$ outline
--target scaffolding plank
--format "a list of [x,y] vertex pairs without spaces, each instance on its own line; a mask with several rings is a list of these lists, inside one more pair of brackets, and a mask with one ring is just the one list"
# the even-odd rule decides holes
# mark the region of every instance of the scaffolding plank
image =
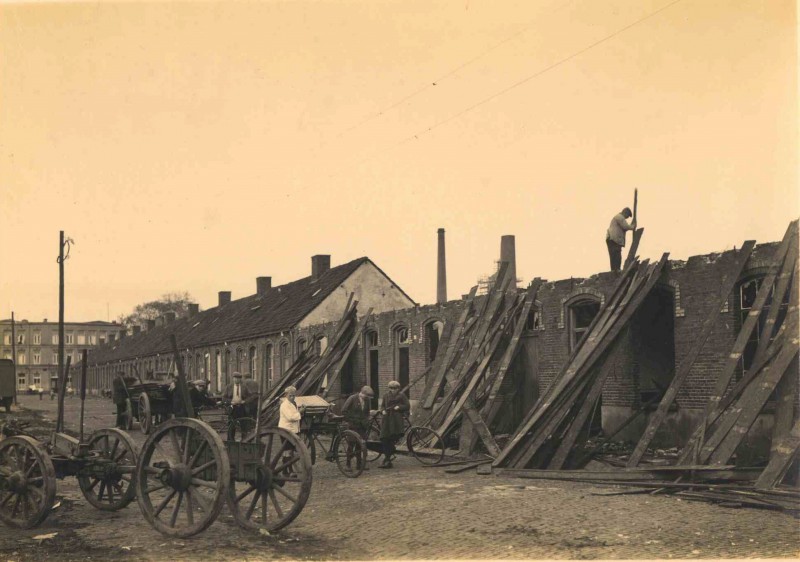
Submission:
[[631,263],[635,260],[641,238],[643,234],[644,228],[638,228],[633,232],[631,245],[629,249],[628,254],[625,261],[625,266]]
[[772,449],[770,458],[767,466],[756,481],[755,486],[756,490],[767,490],[773,488],[779,484],[785,475],[800,450],[800,420],[798,420],[789,434],[778,442]]
[[637,465],[661,425],[666,417],[667,413],[683,383],[686,379],[719,317],[719,310],[723,307],[755,245],[754,241],[750,240],[745,242],[742,248],[736,254],[731,264],[723,269],[716,300],[714,301],[700,331],[694,339],[691,346],[677,370],[656,411],[650,418],[646,429],[629,459],[627,465],[632,467]]
[[323,394],[323,398],[326,398],[334,384],[340,375],[341,371],[358,341],[366,326],[366,324],[372,312],[373,308],[369,308],[367,312],[362,318],[356,327],[344,352],[331,373],[328,381],[328,385]]

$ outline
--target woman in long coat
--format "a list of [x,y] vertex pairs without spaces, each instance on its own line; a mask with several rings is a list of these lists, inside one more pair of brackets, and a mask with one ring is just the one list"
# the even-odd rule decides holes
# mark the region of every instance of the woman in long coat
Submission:
[[410,405],[407,397],[403,394],[399,392],[400,386],[399,382],[395,381],[391,381],[388,386],[388,391],[383,400],[381,435],[381,440],[383,444],[384,454],[384,461],[378,468],[392,468],[392,459],[394,455],[396,442],[404,433],[403,413],[410,411]]

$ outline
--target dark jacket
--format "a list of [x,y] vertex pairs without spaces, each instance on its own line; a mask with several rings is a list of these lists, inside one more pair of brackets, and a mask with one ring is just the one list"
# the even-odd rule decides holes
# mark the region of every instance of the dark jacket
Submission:
[[112,382],[112,400],[114,404],[120,404],[124,403],[128,399],[128,395],[127,388],[125,384],[124,380],[121,375],[116,375]]
[[342,408],[342,414],[347,422],[355,429],[360,432],[366,431],[369,427],[370,421],[370,398],[364,399],[363,407],[359,402],[359,394],[357,393],[348,397]]
[[[244,404],[247,415],[252,417],[256,415],[258,407],[258,396],[257,387],[254,392],[253,384],[248,384],[248,381],[243,380],[241,384],[241,398]],[[226,401],[231,401],[234,393],[234,383],[229,383],[226,388],[223,395]]]
[[[384,397],[383,409],[386,413],[384,414],[381,429],[381,438],[392,438],[403,434],[405,430],[403,419],[403,413],[410,411],[410,405],[407,397],[402,393],[397,393],[391,394],[387,393]],[[394,406],[399,406],[399,410],[394,410]]]

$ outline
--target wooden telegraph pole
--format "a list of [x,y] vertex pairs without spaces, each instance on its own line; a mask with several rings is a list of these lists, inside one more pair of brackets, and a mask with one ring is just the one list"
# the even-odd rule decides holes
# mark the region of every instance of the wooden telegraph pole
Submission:
[[14,388],[14,404],[17,405],[17,388],[18,384],[16,368],[17,360],[16,347],[15,318],[13,310],[11,316],[12,340],[12,362],[13,366]]

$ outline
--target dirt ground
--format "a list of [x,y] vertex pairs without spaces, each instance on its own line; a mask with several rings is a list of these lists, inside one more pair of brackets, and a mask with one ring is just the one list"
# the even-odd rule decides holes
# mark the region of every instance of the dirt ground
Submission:
[[[393,470],[370,470],[357,479],[344,478],[332,464],[320,459],[314,468],[312,495],[299,517],[283,531],[267,536],[239,529],[225,510],[207,531],[190,539],[177,540],[160,535],[143,519],[136,502],[120,512],[108,513],[93,509],[83,497],[74,478],[58,481],[56,507],[40,527],[23,531],[0,527],[0,560],[119,560],[414,559],[475,559],[742,558],[797,557],[800,552],[800,525],[789,514],[753,509],[733,509],[657,495],[606,496],[616,489],[597,485],[476,475],[475,471],[448,475],[443,468],[426,468],[410,458],[401,457]],[[55,419],[55,403],[24,395],[12,416],[34,422],[39,436],[46,437]],[[107,399],[91,398],[86,401],[86,431],[113,426],[113,407]],[[65,418],[67,429],[77,430],[79,400],[67,399]],[[145,440],[136,428],[130,432],[138,444]]]

